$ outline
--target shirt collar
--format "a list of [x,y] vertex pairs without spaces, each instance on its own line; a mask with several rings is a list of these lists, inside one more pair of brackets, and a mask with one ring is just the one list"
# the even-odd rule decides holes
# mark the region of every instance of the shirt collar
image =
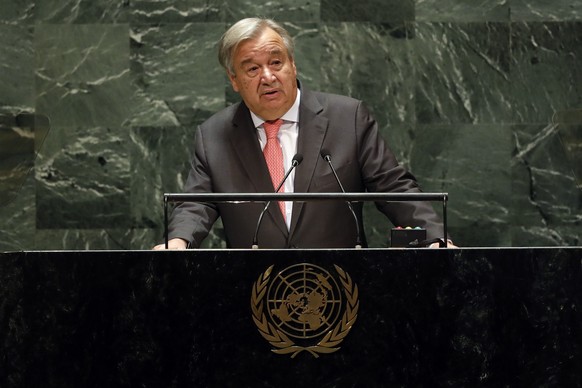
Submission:
[[[281,117],[284,121],[297,123],[299,120],[299,112],[300,98],[301,92],[299,88],[297,88],[297,93],[295,101],[291,108]],[[250,110],[251,117],[256,128],[260,127],[266,121],[255,114]]]

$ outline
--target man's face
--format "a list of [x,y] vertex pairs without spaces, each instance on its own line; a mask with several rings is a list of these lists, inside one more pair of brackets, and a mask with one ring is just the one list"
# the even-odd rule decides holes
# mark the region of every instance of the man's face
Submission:
[[233,89],[240,94],[242,98],[251,111],[265,120],[273,120],[279,118],[290,109],[296,98],[297,92],[296,69],[294,62],[289,57],[282,39],[274,30],[266,28],[257,39],[250,39],[242,42],[238,47],[233,58],[234,74],[228,74]]

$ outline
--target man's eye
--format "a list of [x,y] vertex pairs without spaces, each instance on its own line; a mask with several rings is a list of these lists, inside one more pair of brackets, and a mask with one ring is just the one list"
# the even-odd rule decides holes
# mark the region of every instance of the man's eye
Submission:
[[252,76],[257,74],[259,70],[259,67],[255,66],[254,66],[247,68],[246,73],[247,71],[247,74]]

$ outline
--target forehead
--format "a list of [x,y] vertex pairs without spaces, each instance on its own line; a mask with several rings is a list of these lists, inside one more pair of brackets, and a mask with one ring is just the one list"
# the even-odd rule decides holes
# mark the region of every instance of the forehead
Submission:
[[246,40],[240,43],[236,50],[234,57],[236,62],[245,62],[252,59],[257,56],[266,55],[275,55],[286,54],[286,49],[282,37],[274,31],[270,29],[266,29],[256,38]]

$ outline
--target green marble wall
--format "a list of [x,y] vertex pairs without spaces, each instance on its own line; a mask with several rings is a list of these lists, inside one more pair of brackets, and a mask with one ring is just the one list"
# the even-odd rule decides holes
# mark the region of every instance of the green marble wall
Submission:
[[[215,43],[230,23],[247,16],[268,16],[284,23],[296,38],[299,78],[312,89],[341,93],[363,99],[374,113],[386,138],[401,160],[416,175],[425,191],[448,191],[450,230],[457,243],[466,246],[580,245],[582,232],[582,1],[492,0],[473,2],[462,0],[225,0],[134,1],[124,0],[2,0],[0,7],[0,171],[0,250],[65,249],[148,249],[161,240],[163,222],[162,193],[179,191],[185,179],[195,126],[236,98],[216,60]],[[385,247],[390,225],[370,204],[366,209],[367,229],[372,247]],[[221,246],[219,224],[206,245]],[[23,112],[29,115],[16,121],[13,116]]]

